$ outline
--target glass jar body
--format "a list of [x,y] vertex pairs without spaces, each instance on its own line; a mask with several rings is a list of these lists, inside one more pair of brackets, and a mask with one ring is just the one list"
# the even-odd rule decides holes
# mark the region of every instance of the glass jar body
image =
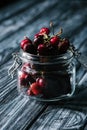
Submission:
[[69,54],[66,55],[54,57],[35,57],[31,55],[32,56],[27,57],[24,55],[21,56],[22,64],[22,65],[18,70],[18,91],[32,98],[35,98],[39,100],[47,101],[59,100],[63,97],[71,97],[73,94],[75,90],[75,76],[76,74],[75,69],[75,65],[72,61],[72,55],[71,55],[68,57]]

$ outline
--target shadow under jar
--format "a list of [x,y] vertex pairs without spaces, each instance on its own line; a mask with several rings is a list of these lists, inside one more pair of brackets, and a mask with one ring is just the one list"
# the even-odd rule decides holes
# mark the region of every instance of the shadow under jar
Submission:
[[[19,54],[19,58],[22,60],[22,64],[18,70],[18,91],[34,99],[36,99],[40,101],[55,101],[60,100],[63,98],[71,97],[73,94],[75,90],[75,76],[76,74],[75,69],[75,65],[73,61],[73,54],[72,52],[68,50],[65,54],[54,56],[42,56],[34,55],[24,52],[21,50]],[[35,89],[35,85],[36,83],[36,87]]]

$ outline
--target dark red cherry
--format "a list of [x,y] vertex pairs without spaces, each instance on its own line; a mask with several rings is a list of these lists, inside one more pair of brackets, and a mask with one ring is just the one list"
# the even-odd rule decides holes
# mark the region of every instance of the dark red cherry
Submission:
[[49,28],[44,27],[40,29],[40,33],[43,34],[44,34],[44,33],[48,35],[50,32]]
[[20,75],[19,76],[20,85],[27,86],[28,86],[30,81],[32,83],[36,81],[32,78],[32,76],[26,72],[21,71]]
[[34,35],[34,38],[38,38],[40,35],[40,33],[38,33]]
[[27,91],[27,95],[32,96],[34,95],[31,89],[29,88]]
[[21,72],[21,74],[19,76],[20,85],[26,86],[29,85],[29,80],[28,82],[29,78],[29,75],[25,72]]
[[58,47],[56,46],[51,46],[51,44],[48,48],[48,55],[53,56],[58,54]]
[[28,63],[24,63],[22,66],[21,70],[23,71],[27,71],[25,70],[30,68],[30,64]]
[[31,54],[36,54],[36,52],[37,54],[36,49],[33,44],[25,44],[23,48],[24,51]]
[[70,43],[68,39],[63,39],[63,41],[59,42],[58,47],[59,52],[61,53],[65,53],[69,47],[70,45]]
[[30,88],[33,94],[36,95],[41,94],[41,89],[37,83],[35,82],[36,83],[32,83],[30,86]]
[[43,78],[37,78],[36,81],[41,88],[42,86],[42,88],[46,86],[47,83],[45,79]]
[[37,50],[38,54],[41,55],[46,55],[44,56],[48,55],[48,48],[43,44],[39,44]]
[[35,36],[34,41],[34,43],[33,43],[36,48],[37,48],[38,45],[44,42],[43,35],[37,35],[39,36]]
[[50,40],[50,44],[53,46],[57,46],[59,42],[59,37],[57,36],[53,36]]
[[32,44],[32,41],[28,38],[26,37],[25,39],[21,41],[21,45],[20,45],[23,50],[25,44]]

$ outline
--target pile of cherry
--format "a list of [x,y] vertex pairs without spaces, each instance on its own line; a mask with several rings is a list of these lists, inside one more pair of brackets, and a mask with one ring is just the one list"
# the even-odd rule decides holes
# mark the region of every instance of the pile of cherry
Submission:
[[[34,39],[33,41],[28,38],[29,37],[24,37],[24,40],[22,40],[20,46],[23,51],[28,53],[31,54],[41,56],[54,56],[66,53],[67,49],[69,48],[70,44],[69,40],[66,38],[61,38],[60,35],[61,32],[60,32],[55,35],[49,36],[50,32],[49,28],[44,27],[42,28],[41,28],[39,33],[35,34]],[[45,87],[46,87],[47,83],[46,79],[42,76],[35,79],[34,80],[33,76],[25,71],[27,67],[30,67],[30,64],[29,63],[25,63],[25,65],[24,63],[21,69],[21,73],[19,77],[20,83],[21,86],[25,86],[25,87],[27,86],[28,87],[27,92],[28,95],[37,95],[42,94]]]

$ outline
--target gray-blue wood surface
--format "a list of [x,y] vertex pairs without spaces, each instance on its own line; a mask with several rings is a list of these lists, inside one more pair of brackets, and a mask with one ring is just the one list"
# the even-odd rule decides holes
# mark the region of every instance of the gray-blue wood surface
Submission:
[[53,20],[55,27],[55,32],[57,32],[58,31],[60,27],[62,27],[64,31],[64,36],[69,37],[70,40],[77,49],[83,54],[87,55],[87,1],[85,0],[20,0],[2,8],[0,8],[0,130],[87,130],[87,125],[86,127],[87,119],[87,73],[85,69],[77,62],[76,63],[77,69],[77,74],[76,79],[78,83],[77,89],[76,93],[74,97],[65,101],[56,102],[56,104],[50,104],[34,101],[36,100],[31,100],[18,94],[17,87],[17,75],[15,75],[13,80],[9,75],[8,77],[8,70],[13,61],[11,53],[19,51],[19,44],[25,35],[30,36],[28,37],[33,38],[34,34],[39,31],[40,28],[44,26],[49,26],[49,22]]

